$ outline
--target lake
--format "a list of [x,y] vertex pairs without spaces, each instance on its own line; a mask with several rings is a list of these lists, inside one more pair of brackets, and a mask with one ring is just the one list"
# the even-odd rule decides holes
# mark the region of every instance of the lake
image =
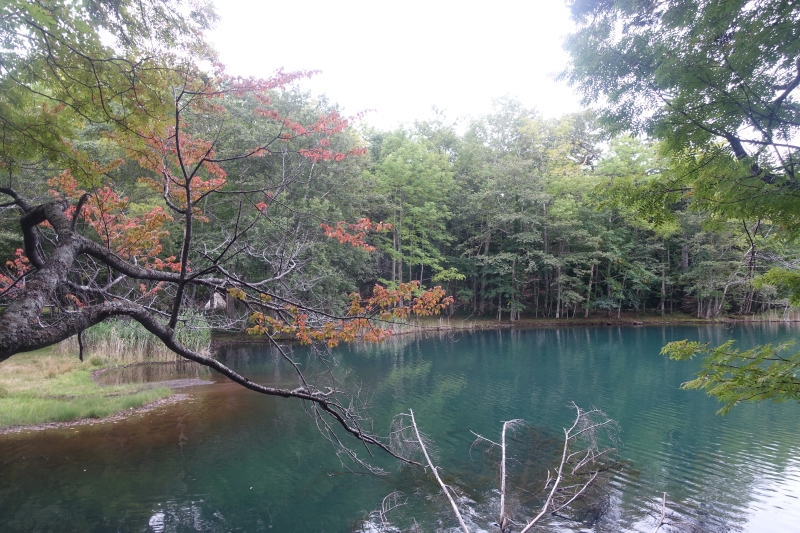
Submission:
[[[413,408],[419,425],[435,443],[437,461],[447,482],[461,488],[477,516],[490,513],[496,502],[496,456],[471,447],[475,432],[497,440],[502,421],[521,417],[530,425],[509,444],[514,459],[515,499],[524,505],[537,502],[528,492],[542,486],[562,429],[574,419],[568,403],[602,409],[620,425],[619,467],[609,484],[606,512],[583,524],[557,518],[547,531],[653,531],[662,493],[667,492],[668,516],[682,527],[661,531],[760,532],[797,532],[800,514],[800,407],[797,403],[740,405],[724,418],[714,415],[721,405],[701,392],[678,390],[699,366],[697,362],[673,362],[658,354],[665,342],[687,338],[716,344],[734,338],[741,347],[792,340],[799,330],[784,323],[734,327],[609,327],[483,331],[428,337],[400,337],[380,345],[352,344],[335,349],[331,355],[338,361],[337,371],[371,400],[371,414],[378,432],[385,433],[393,415]],[[214,375],[215,384],[181,390],[189,399],[117,422],[0,436],[0,531],[108,531],[131,532],[237,531],[351,532],[391,491],[402,491],[407,504],[387,515],[390,521],[404,527],[418,523],[422,532],[456,525],[427,476],[378,454],[372,462],[391,471],[387,476],[375,476],[338,457],[297,401],[259,396]],[[292,386],[294,379],[275,351],[259,344],[221,348],[218,358],[261,383]],[[297,358],[305,360],[304,349],[295,348]]]

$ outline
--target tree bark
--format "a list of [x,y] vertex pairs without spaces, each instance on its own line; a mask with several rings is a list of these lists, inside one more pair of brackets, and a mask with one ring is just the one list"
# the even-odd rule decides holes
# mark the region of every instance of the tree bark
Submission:
[[587,294],[586,306],[584,314],[584,318],[589,318],[589,313],[591,302],[591,295],[593,279],[595,265],[594,260],[591,264],[590,272],[590,276],[588,285]]

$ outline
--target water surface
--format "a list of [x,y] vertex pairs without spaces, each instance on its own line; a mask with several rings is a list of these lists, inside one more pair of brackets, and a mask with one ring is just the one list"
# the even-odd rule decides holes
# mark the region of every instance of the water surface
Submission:
[[[569,402],[601,408],[621,424],[623,444],[618,455],[625,465],[612,481],[609,512],[589,525],[559,522],[552,531],[652,531],[654,522],[647,513],[666,491],[672,518],[697,531],[795,532],[800,521],[800,405],[750,404],[737,407],[725,419],[714,414],[720,405],[700,392],[677,390],[699,365],[666,360],[658,351],[668,341],[686,338],[719,343],[735,337],[741,346],[792,339],[797,330],[776,324],[729,328],[719,327],[573,328],[477,332],[424,339],[406,337],[381,345],[350,345],[334,351],[343,372],[370,397],[376,429],[387,429],[392,415],[413,408],[420,425],[436,443],[437,455],[449,483],[464,487],[476,508],[486,510],[493,504],[495,480],[494,458],[470,450],[472,431],[495,437],[503,420],[522,417],[547,439],[572,422]],[[429,498],[436,490],[420,472],[397,471],[396,464],[380,454],[373,462],[393,472],[379,478],[340,461],[297,401],[263,397],[214,376],[215,385],[190,389],[187,401],[116,423],[0,436],[0,531],[111,531],[130,532],[229,531],[348,532],[391,492],[402,489],[409,504],[395,513],[398,523],[414,518],[427,532],[451,523],[438,502]],[[260,382],[293,387],[295,379],[273,351],[260,345],[227,347],[219,355],[223,361]],[[538,486],[551,457],[546,449],[530,467],[520,468],[516,481]]]

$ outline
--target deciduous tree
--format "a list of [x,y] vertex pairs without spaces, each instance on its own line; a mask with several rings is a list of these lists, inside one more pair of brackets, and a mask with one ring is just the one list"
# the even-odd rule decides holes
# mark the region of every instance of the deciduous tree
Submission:
[[[436,314],[449,303],[440,288],[422,292],[417,284],[404,284],[391,291],[378,287],[368,296],[350,295],[350,308],[339,314],[310,304],[289,280],[299,275],[318,241],[331,237],[358,248],[369,248],[364,233],[385,228],[366,219],[334,227],[321,220],[286,217],[285,200],[296,187],[365,152],[348,131],[351,121],[334,110],[313,117],[288,115],[274,102],[290,83],[311,73],[278,71],[269,79],[230,78],[219,65],[201,66],[210,56],[200,33],[214,13],[189,11],[179,2],[46,3],[5,3],[0,34],[4,41],[0,105],[15,112],[3,114],[4,139],[12,139],[0,150],[0,165],[9,178],[0,190],[9,200],[1,206],[8,220],[15,225],[23,243],[0,290],[6,308],[0,319],[0,359],[60,342],[102,321],[120,316],[137,321],[176,354],[214,369],[247,388],[261,393],[304,400],[331,442],[342,444],[330,422],[369,445],[391,452],[384,442],[363,425],[363,405],[341,387],[331,373],[327,381],[312,383],[285,351],[285,360],[297,371],[298,387],[283,389],[255,383],[212,358],[182,345],[178,332],[189,325],[184,314],[215,293],[227,294],[252,314],[252,332],[265,335],[280,349],[275,336],[288,335],[303,342],[324,341],[331,345],[360,336],[376,340],[388,334],[369,319],[407,318],[411,314]],[[137,179],[149,205],[135,214],[128,197],[118,192],[114,180],[133,182]],[[253,136],[241,136],[243,108]],[[118,42],[105,46],[102,31],[114,32]],[[261,269],[243,269],[241,258],[250,263],[261,258]],[[224,213],[224,227],[212,227],[211,222]],[[267,168],[242,163],[271,160]],[[226,142],[238,135],[246,142]],[[356,461],[355,451],[341,446]]]
[[663,139],[672,154],[686,158],[696,198],[709,200],[709,208],[742,211],[794,221],[798,215],[795,168],[798,148],[796,138],[800,124],[796,90],[800,82],[800,42],[796,36],[800,9],[795,3],[770,0],[751,2],[735,0],[649,1],[614,1],[576,0],[569,4],[579,29],[564,43],[573,60],[563,76],[584,93],[586,103],[598,103],[605,125],[615,131],[630,130]]

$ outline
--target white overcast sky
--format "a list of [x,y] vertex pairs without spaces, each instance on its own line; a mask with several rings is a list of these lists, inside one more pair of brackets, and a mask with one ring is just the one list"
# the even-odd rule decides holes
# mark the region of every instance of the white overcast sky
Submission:
[[510,94],[549,117],[580,110],[579,99],[573,90],[553,77],[566,63],[566,53],[560,48],[563,37],[573,29],[563,0],[543,0],[475,2],[441,0],[389,2],[358,0],[303,0],[299,1],[217,0],[216,5],[221,21],[211,37],[229,74],[266,77],[281,66],[288,70],[319,70],[323,72],[300,85],[341,105],[346,115],[373,109],[364,121],[384,129],[429,117],[433,104],[446,111],[450,119],[469,114],[474,116],[490,112],[492,99]]

